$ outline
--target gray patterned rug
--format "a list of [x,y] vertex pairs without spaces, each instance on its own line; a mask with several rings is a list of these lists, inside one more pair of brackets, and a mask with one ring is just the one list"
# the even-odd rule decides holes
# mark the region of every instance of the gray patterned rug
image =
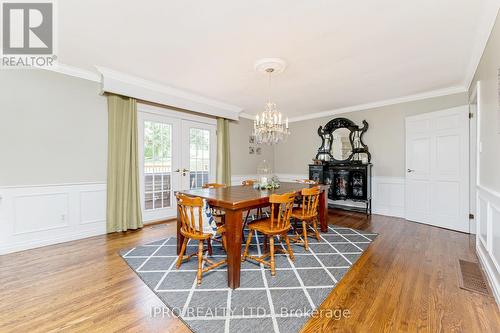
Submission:
[[[121,251],[121,255],[128,264],[150,288],[154,291],[167,307],[163,308],[152,308],[151,317],[161,318],[174,315],[179,317],[195,332],[203,333],[230,332],[298,332],[333,289],[338,282],[358,259],[377,235],[348,228],[329,226],[329,233],[321,233],[321,242],[309,236],[310,251],[305,251],[303,247],[292,243],[295,259],[294,263],[284,254],[276,254],[276,276],[272,277],[269,269],[250,261],[243,262],[241,268],[241,281],[240,288],[233,290],[227,288],[227,275],[226,266],[222,266],[203,275],[202,285],[197,286],[196,279],[197,262],[196,257],[182,264],[179,270],[175,269],[176,251],[176,238],[172,237],[134,248]],[[254,236],[250,249],[251,254],[261,254],[263,237]],[[226,256],[219,243],[213,242],[213,261],[219,260]],[[197,246],[188,246],[187,253],[197,252]]]

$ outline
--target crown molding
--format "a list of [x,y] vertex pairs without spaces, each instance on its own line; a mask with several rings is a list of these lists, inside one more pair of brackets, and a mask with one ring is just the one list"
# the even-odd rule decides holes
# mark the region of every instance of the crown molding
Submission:
[[94,72],[86,70],[72,66],[60,63],[58,63],[52,67],[37,67],[43,69],[62,74],[87,80],[100,83],[101,79],[100,75]]
[[[384,100],[365,104],[361,104],[342,108],[307,114],[302,116],[292,117],[289,118],[289,123],[331,116],[344,113],[361,111],[381,107],[415,101],[460,93],[465,93],[467,90],[462,86],[455,86],[448,88],[430,91],[418,94],[415,94],[397,98]],[[247,113],[240,113],[241,118],[255,119],[255,116]]]
[[488,0],[484,6],[482,18],[480,21],[480,26],[477,32],[477,41],[474,47],[469,65],[465,74],[464,86],[469,90],[478,67],[488,42],[490,36],[495,24],[497,16],[499,12],[500,4],[500,0]]
[[453,87],[445,88],[407,96],[384,100],[376,102],[363,104],[341,108],[320,112],[309,114],[303,116],[293,117],[289,118],[289,122],[294,122],[330,116],[344,113],[361,111],[369,109],[377,108],[386,106],[432,98],[466,92],[466,89],[462,86],[457,86]]
[[250,114],[243,112],[238,115],[242,118],[253,120],[255,120],[255,115]]
[[96,66],[97,70],[102,74],[102,91],[133,97],[142,100],[192,111],[200,113],[234,120],[238,120],[241,112],[242,108],[182,90],[140,78],[104,67]]

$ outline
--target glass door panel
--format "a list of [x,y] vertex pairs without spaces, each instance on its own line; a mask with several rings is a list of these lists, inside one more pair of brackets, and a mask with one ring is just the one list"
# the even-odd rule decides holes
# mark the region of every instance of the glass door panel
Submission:
[[183,189],[190,189],[201,188],[206,183],[215,181],[215,146],[216,148],[215,126],[213,125],[188,121],[182,121],[182,133],[184,142],[183,147],[189,148],[183,151],[183,165],[188,166],[190,169],[183,169],[185,176],[183,176]]
[[141,113],[139,117],[139,149],[141,176],[141,196],[143,211],[143,217],[144,221],[153,221],[176,215],[176,207],[173,192],[179,182],[179,175],[173,171],[178,170],[178,165],[180,162],[179,149],[176,148],[175,142],[179,142],[179,128],[180,124],[179,120],[150,114]]

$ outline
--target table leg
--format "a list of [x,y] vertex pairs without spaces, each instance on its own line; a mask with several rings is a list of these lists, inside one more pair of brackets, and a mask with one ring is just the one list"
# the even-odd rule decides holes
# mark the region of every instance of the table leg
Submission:
[[181,219],[179,213],[179,209],[177,209],[177,254],[179,254],[181,249],[184,238],[184,236],[180,233],[181,225]]
[[328,205],[327,190],[325,190],[320,192],[319,203],[319,213],[320,225],[320,229],[323,233],[328,231]]
[[242,238],[242,210],[227,210],[226,213],[225,221],[227,240],[227,247],[228,287],[235,289],[240,286],[241,252]]

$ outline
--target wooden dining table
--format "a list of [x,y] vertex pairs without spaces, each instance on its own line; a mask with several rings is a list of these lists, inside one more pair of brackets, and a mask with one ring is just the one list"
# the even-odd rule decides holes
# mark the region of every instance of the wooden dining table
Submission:
[[[243,212],[256,208],[269,206],[269,198],[271,194],[280,194],[292,192],[299,193],[302,189],[317,186],[321,188],[320,194],[319,209],[320,230],[327,233],[328,218],[327,197],[328,185],[312,185],[308,184],[283,182],[278,189],[270,190],[261,190],[255,189],[251,186],[233,186],[221,188],[187,190],[178,192],[189,196],[205,198],[211,207],[225,211],[225,224],[227,240],[227,281],[230,288],[235,289],[240,286],[241,252],[242,240]],[[177,253],[179,253],[183,241],[183,237],[180,232],[181,221],[178,213],[177,218]]]

